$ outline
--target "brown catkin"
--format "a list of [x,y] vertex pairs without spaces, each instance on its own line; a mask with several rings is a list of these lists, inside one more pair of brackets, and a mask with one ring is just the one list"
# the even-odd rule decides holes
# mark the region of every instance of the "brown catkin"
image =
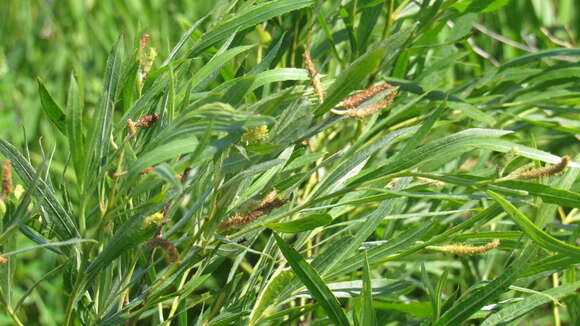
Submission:
[[2,196],[4,199],[8,197],[13,191],[12,176],[11,161],[6,159],[3,163],[2,170]]
[[309,73],[311,80],[312,85],[318,98],[321,104],[324,100],[324,95],[320,80],[319,75],[311,58],[311,56],[309,50],[306,50],[303,54],[304,60],[305,58],[306,67]]
[[146,52],[150,38],[150,34],[143,34],[140,39],[139,54],[139,65],[140,69],[139,76],[139,80],[141,87],[142,87],[148,73],[151,68],[151,63],[150,56],[146,56]]
[[150,38],[150,34],[143,34],[140,39],[140,53],[143,58],[145,51],[145,50],[147,47],[148,42]]
[[398,92],[398,87],[394,87],[389,93],[386,98],[383,99],[374,104],[358,109],[359,108],[351,108],[347,110],[343,111],[339,111],[333,110],[333,113],[355,118],[363,118],[373,114],[380,111],[390,105],[393,101]]
[[541,168],[532,169],[518,174],[517,177],[520,179],[531,179],[548,176],[554,175],[566,169],[569,164],[571,160],[569,156],[562,156],[560,163],[545,167]]
[[134,124],[135,127],[148,127],[155,123],[158,120],[159,116],[158,114],[150,114],[152,115],[147,115],[142,117],[136,122]]
[[244,216],[236,214],[225,221],[220,225],[220,229],[224,230],[228,230],[234,228],[239,228],[245,225],[254,221],[261,216],[267,213],[276,208],[284,205],[290,201],[286,199],[280,200],[273,200],[269,202],[263,204],[258,208]]
[[8,259],[1,255],[0,256],[0,264],[4,264],[8,262]]
[[154,168],[152,167],[148,167],[143,170],[139,172],[139,174],[144,175],[146,175],[152,172]]
[[394,87],[388,83],[384,83],[382,84],[376,85],[368,88],[357,93],[338,103],[338,107],[354,108],[360,105],[362,102],[388,88]]
[[178,255],[177,250],[174,244],[171,242],[160,237],[161,236],[156,236],[156,237],[148,241],[147,244],[148,245],[152,247],[159,247],[165,250],[167,257],[166,262],[170,263],[174,262],[178,260]]
[[245,221],[245,217],[240,215],[241,214],[235,214],[220,224],[219,228],[223,230],[227,230],[246,224]]
[[144,81],[148,74],[151,70],[154,61],[158,54],[156,49],[154,48],[150,48],[149,50],[149,54],[146,59],[146,62],[143,68],[142,73],[142,81]]

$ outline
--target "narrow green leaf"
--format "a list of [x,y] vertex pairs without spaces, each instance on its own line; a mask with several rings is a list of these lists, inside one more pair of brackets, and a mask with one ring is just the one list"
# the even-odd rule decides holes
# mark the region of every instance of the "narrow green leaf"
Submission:
[[291,221],[287,222],[275,223],[268,223],[264,224],[264,226],[273,230],[281,232],[290,233],[294,233],[301,232],[314,229],[314,228],[322,226],[329,224],[332,220],[331,216],[327,214],[314,214]]
[[373,304],[374,307],[379,310],[390,311],[392,310],[400,312],[407,313],[415,317],[420,318],[425,318],[430,316],[431,310],[431,306],[430,302],[422,302],[400,303],[395,303],[379,302],[375,301]]
[[127,175],[127,180],[132,180],[140,172],[146,168],[183,154],[194,152],[199,142],[194,138],[184,138],[182,139],[178,139],[162,145],[144,154],[130,166]]
[[511,203],[495,192],[488,190],[485,192],[492,197],[496,202],[502,206],[505,211],[509,214],[514,221],[532,240],[545,249],[563,254],[576,257],[580,257],[580,248],[569,244],[559,240],[550,235],[539,228],[531,221],[518,209]]
[[164,62],[163,62],[162,66],[165,66],[172,62],[176,55],[190,38],[193,33],[199,26],[202,23],[210,16],[213,11],[209,13],[203,17],[199,19],[182,35],[180,39],[171,51]]
[[284,240],[274,233],[275,239],[282,253],[286,258],[288,263],[297,276],[311,292],[313,296],[323,308],[336,325],[342,325],[346,326],[350,325],[348,320],[337,299],[326,285],[314,268],[308,264],[304,258],[294,249],[287,244]]
[[434,125],[439,119],[443,113],[447,108],[447,104],[446,101],[440,105],[435,111],[430,113],[421,126],[409,140],[405,144],[403,148],[397,153],[393,159],[396,159],[396,156],[401,154],[410,152],[416,149],[416,148],[422,141],[427,135]]
[[66,263],[62,263],[45,274],[39,279],[35,280],[35,283],[31,286],[29,286],[25,293],[22,295],[14,307],[14,311],[18,311],[21,306],[27,299],[30,295],[37,287],[39,285],[50,278],[51,277],[57,272],[61,270],[62,268],[66,266]]
[[[409,289],[415,287],[415,286],[412,282],[404,280],[382,279],[370,279],[371,294],[372,296],[391,295],[395,295],[399,293],[403,293]],[[326,284],[328,287],[337,298],[355,298],[363,295],[364,281],[362,280],[353,280],[351,281],[335,282]],[[295,297],[300,298],[312,298],[311,294],[307,289],[298,292]]]
[[459,325],[468,319],[484,305],[500,295],[505,290],[516,280],[518,275],[525,267],[529,260],[536,251],[534,245],[527,245],[518,258],[507,267],[500,276],[485,286],[472,291],[469,291],[465,294],[432,325],[435,326],[440,326]]
[[580,193],[558,188],[551,186],[530,182],[515,181],[503,181],[496,184],[512,189],[520,189],[525,191],[532,195],[540,197],[545,202],[556,204],[562,206],[577,208],[580,208]]
[[361,295],[362,301],[361,317],[359,318],[361,326],[372,326],[377,325],[377,321],[376,316],[374,309],[372,305],[372,286],[370,276],[370,269],[367,256],[366,249],[363,253],[364,262],[363,265],[363,287]]
[[134,247],[141,244],[145,241],[152,238],[159,226],[153,222],[146,219],[149,215],[159,211],[163,207],[163,203],[158,203],[143,208],[138,212],[128,218],[124,223],[120,225],[115,233],[107,243],[103,250],[90,264],[86,269],[84,273],[84,280],[87,284],[98,275],[98,273],[112,261],[125,252]]
[[285,38],[285,34],[282,34],[273,46],[271,46],[269,50],[267,55],[263,58],[261,62],[252,68],[248,73],[248,75],[256,75],[265,72],[269,71],[269,68],[273,66],[274,61],[278,56],[279,51],[282,45]]
[[297,10],[315,5],[315,0],[280,0],[267,2],[257,5],[246,11],[237,15],[233,18],[215,27],[210,31],[202,36],[201,40],[197,43],[191,51],[189,56],[192,57],[197,55],[208,48],[227,38],[236,31],[241,31],[278,16]]
[[304,69],[292,68],[276,68],[259,73],[255,75],[255,80],[251,88],[252,91],[262,86],[277,82],[288,81],[294,81],[309,80],[308,72]]
[[238,55],[254,47],[254,45],[248,45],[246,46],[241,46],[230,49],[222,53],[220,53],[215,56],[199,70],[195,74],[192,78],[191,82],[192,86],[192,89],[197,90],[201,89],[207,82],[204,81],[221,69],[224,64],[228,62],[234,58]]
[[498,138],[511,132],[509,131],[490,129],[468,129],[424,145],[410,152],[403,153],[387,160],[381,166],[371,167],[364,170],[351,181],[350,184],[355,184],[369,180],[378,177],[408,169],[428,162],[468,151],[478,146],[499,141]]
[[339,7],[338,14],[341,17],[344,24],[344,28],[346,31],[349,38],[350,48],[352,53],[358,53],[357,39],[354,30],[354,11],[357,9],[353,6],[357,2],[348,2],[347,4]]
[[[105,90],[99,107],[91,124],[89,139],[88,143],[89,147],[87,151],[91,156],[87,162],[95,171],[94,177],[99,176],[107,162],[113,119],[113,115],[117,85],[121,71],[122,53],[122,38],[119,38],[111,51],[107,60],[106,70],[104,79],[105,83]],[[87,172],[91,169],[86,169]]]
[[[160,96],[163,92],[167,90],[169,83],[169,74],[167,72],[172,64],[160,68],[156,71],[152,72],[148,75],[147,82],[143,88],[141,96],[130,109],[126,111],[116,124],[115,128],[121,129],[127,125],[127,119],[131,118],[135,120],[138,118],[138,114],[153,103],[155,103],[155,99]],[[157,72],[160,76],[154,79],[152,75]],[[150,81],[151,86],[147,87]]]
[[478,15],[474,13],[468,13],[470,14],[465,14],[461,16],[456,20],[454,21],[455,25],[450,31],[449,35],[445,41],[445,43],[453,43],[465,38],[469,34],[472,32],[473,23],[477,21]]
[[[289,270],[283,270],[273,276],[261,293],[252,310],[251,318],[251,322],[257,321],[261,316],[265,310],[275,302],[279,300],[286,300],[291,296],[293,292],[300,288],[301,284],[300,280]],[[312,265],[316,270],[324,271],[335,264],[342,256],[343,251],[349,246],[354,239],[350,236],[346,236],[333,243],[323,253],[319,255],[313,260]]]
[[[278,173],[282,170],[284,165],[291,156],[294,150],[294,146],[288,146],[277,158],[277,160],[272,162],[273,166],[266,171],[254,181],[248,188],[243,190],[236,202],[240,203],[245,201],[256,195],[265,188]],[[253,167],[259,166],[258,164]],[[251,168],[245,171],[251,170]]]
[[355,153],[347,153],[341,158],[341,162],[337,164],[329,171],[321,182],[319,182],[312,192],[311,198],[315,198],[323,194],[332,192],[338,190],[346,182],[348,178],[356,176],[367,160],[377,151],[385,148],[404,137],[409,135],[417,129],[413,127],[409,128],[405,128],[391,132],[378,139],[371,145]]
[[[369,248],[367,253],[370,264],[375,264],[397,256],[395,255],[406,251],[407,255],[420,249],[418,248],[414,248],[416,241],[420,240],[434,225],[431,223],[421,223],[420,225],[404,232],[396,238],[396,241],[390,241],[384,244]],[[345,257],[346,259],[341,256],[342,260],[341,263],[336,265],[328,274],[333,276],[342,275],[358,269],[364,264],[361,256],[356,252],[354,255]]]
[[54,195],[52,189],[44,181],[40,180],[35,183],[34,178],[36,172],[27,160],[10,144],[0,138],[0,151],[6,158],[10,159],[15,170],[24,183],[29,190],[36,184],[37,189],[35,195],[48,215],[47,218],[52,223],[51,227],[54,227],[55,234],[61,240],[67,240],[73,238],[78,237],[78,230],[71,217]]
[[17,209],[11,214],[7,212],[4,217],[5,222],[0,223],[0,230],[2,231],[0,234],[0,246],[4,245],[11,233],[17,230],[26,224],[27,220],[32,217],[33,214],[29,210],[30,203],[37,190],[39,181],[41,183],[41,176],[45,175],[47,166],[44,163],[36,172],[32,182],[18,205]]
[[531,54],[525,55],[505,63],[500,67],[500,71],[513,67],[521,65],[547,57],[562,56],[580,56],[580,49],[558,48],[560,49],[554,49],[546,50],[535,52]]
[[84,101],[82,97],[82,93],[78,86],[75,76],[71,74],[67,100],[67,112],[68,118],[66,121],[66,132],[69,144],[69,147],[79,187],[80,189],[84,183],[86,162],[86,158],[85,145],[83,131],[83,107]]
[[509,3],[509,0],[469,0],[463,1],[457,3],[452,6],[462,12],[472,12],[477,13],[481,12],[482,13],[495,11],[500,9]]
[[422,262],[421,267],[421,280],[430,300],[431,304],[431,320],[435,320],[439,318],[440,312],[439,313],[440,302],[441,298],[436,297],[436,292],[430,279],[425,268],[424,264]]
[[522,274],[521,277],[527,277],[539,274],[548,271],[559,271],[580,264],[580,258],[574,256],[570,256],[561,254],[556,254],[536,261],[528,265],[526,269]]
[[495,118],[489,114],[466,102],[460,102],[454,101],[447,103],[450,108],[456,110],[461,110],[467,116],[475,121],[479,121],[485,123],[489,125],[494,125],[496,122]]
[[38,87],[41,104],[41,106],[47,115],[50,120],[57,128],[61,133],[66,134],[65,127],[66,116],[62,109],[50,94],[47,89],[43,81],[38,77],[37,80]]
[[91,239],[84,239],[74,238],[69,240],[54,242],[50,242],[33,246],[22,248],[16,250],[3,253],[2,254],[3,257],[8,257],[22,253],[38,249],[39,248],[52,247],[67,246],[77,244],[79,243],[92,242],[96,243],[98,241]]
[[236,79],[234,84],[229,88],[223,96],[220,102],[236,107],[243,103],[247,94],[251,91],[255,82],[256,76],[245,76]]
[[533,310],[545,304],[553,301],[549,298],[559,299],[565,296],[576,292],[580,287],[580,281],[575,281],[577,282],[570,283],[541,292],[541,294],[535,294],[528,297],[521,301],[508,306],[495,313],[492,314],[481,323],[481,326],[490,326],[507,323],[518,318],[523,315],[529,314]]
[[427,67],[420,72],[414,79],[415,82],[419,82],[421,84],[426,85],[427,89],[430,89],[434,83],[434,81],[438,81],[441,77],[441,73],[447,69],[454,66],[456,62],[461,61],[466,54],[465,52],[459,52],[457,53],[453,53],[433,62]]
[[381,14],[384,2],[379,2],[371,0],[365,0],[360,2],[360,6],[362,7],[362,12],[360,18],[358,27],[356,30],[358,45],[357,50],[361,53],[366,51],[369,41],[370,37],[375,26]]
[[[561,162],[562,158],[556,155],[540,150],[519,144],[506,140],[501,139],[479,144],[478,147],[506,153],[509,152],[515,152],[515,154],[535,160],[539,160],[548,163],[557,164]],[[574,162],[570,162],[569,167],[580,167],[578,163]]]
[[263,316],[265,311],[274,304],[281,291],[291,283],[292,283],[296,276],[289,270],[285,270],[276,272],[265,285],[256,299],[250,317],[250,325],[255,325],[259,319]]

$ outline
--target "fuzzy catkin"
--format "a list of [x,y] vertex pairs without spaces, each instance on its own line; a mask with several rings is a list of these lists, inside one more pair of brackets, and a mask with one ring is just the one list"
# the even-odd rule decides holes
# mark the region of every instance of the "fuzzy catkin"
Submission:
[[134,122],[134,126],[137,127],[148,127],[155,123],[158,120],[159,116],[158,114],[150,114],[152,115],[147,115],[142,117],[136,122]]
[[284,205],[290,201],[287,199],[280,200],[273,200],[262,205],[260,207],[244,216],[236,214],[225,221],[220,225],[220,229],[224,230],[228,230],[234,228],[239,228],[254,221],[261,216],[267,213],[276,208]]
[[277,190],[274,189],[264,197],[260,204],[260,207],[262,207],[274,201],[275,200],[277,195],[278,195]]
[[3,163],[2,170],[2,197],[5,198],[13,192],[12,176],[11,161],[6,159]]
[[371,97],[388,88],[394,87],[388,83],[384,83],[382,84],[376,85],[359,92],[338,103],[338,107],[354,108],[360,105],[362,102]]
[[320,80],[319,75],[311,58],[311,56],[309,50],[306,50],[303,54],[304,59],[306,64],[306,67],[309,73],[311,80],[312,85],[318,98],[320,103],[324,102],[324,95]]
[[517,177],[525,180],[554,175],[566,169],[571,160],[569,156],[563,156],[560,163],[545,167],[541,168],[532,169],[518,174]]
[[467,255],[472,256],[481,254],[489,251],[496,248],[500,245],[500,239],[494,239],[494,240],[484,245],[480,246],[476,246],[465,244],[456,244],[444,246],[442,247],[442,251],[453,254],[462,255]]
[[[374,104],[361,108],[353,108],[343,111],[332,110],[333,113],[355,118],[363,118],[373,114],[380,111],[390,105],[393,101],[398,92],[398,87],[394,87],[389,93],[386,98],[383,99]],[[373,93],[371,96],[377,93]]]
[[173,243],[158,236],[157,236],[147,242],[147,246],[148,245],[152,247],[159,247],[165,250],[165,251],[167,255],[167,260],[166,258],[167,263],[171,263],[177,261],[178,259],[178,255],[177,250],[174,244]]

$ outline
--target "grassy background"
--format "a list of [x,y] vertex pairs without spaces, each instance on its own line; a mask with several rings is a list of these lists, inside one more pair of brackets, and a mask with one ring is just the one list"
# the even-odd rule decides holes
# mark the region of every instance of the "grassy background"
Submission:
[[[0,266],[2,307],[0,325],[122,324],[165,325],[290,324],[433,325],[522,323],[575,325],[580,319],[577,268],[580,200],[577,163],[556,176],[525,180],[501,179],[518,169],[557,164],[566,155],[579,162],[579,11],[572,1],[322,1],[145,1],[8,1],[0,18],[0,153],[13,162],[15,181],[26,189],[26,196],[6,196],[0,245],[9,262]],[[335,116],[328,110],[351,93],[386,80],[400,88],[394,103],[382,112],[360,120]],[[274,188],[287,203],[237,230],[223,231],[218,224],[236,214],[248,214]],[[444,245],[462,243],[481,245],[500,238],[500,247],[483,255],[465,256],[444,252]],[[301,54],[309,47],[327,96],[321,104],[314,94]],[[158,52],[146,81],[140,84],[139,41],[144,32],[151,36],[147,47]],[[159,229],[150,217],[163,211],[162,237],[177,248],[178,261],[167,262],[167,251],[147,245]],[[161,119],[129,140],[126,120],[158,113]],[[268,135],[248,141],[248,132],[267,125]],[[139,173],[148,167],[156,167],[149,175]]]

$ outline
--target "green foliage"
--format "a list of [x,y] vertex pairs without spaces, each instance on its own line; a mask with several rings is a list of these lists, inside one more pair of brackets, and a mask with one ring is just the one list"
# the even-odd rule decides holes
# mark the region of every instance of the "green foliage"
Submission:
[[[0,214],[0,325],[436,325],[577,324],[580,319],[579,238],[580,108],[578,22],[573,0],[526,1],[388,0],[315,1],[311,0],[197,1],[7,1],[0,13],[0,157],[11,161],[12,179],[3,168]],[[360,120],[336,114],[354,108],[336,106],[350,96],[384,82],[393,85],[377,93],[359,93],[365,102],[353,109],[370,111]],[[306,52],[310,53],[321,84],[312,81]],[[386,108],[380,106],[396,86],[398,93]],[[325,96],[321,102],[315,87],[320,87]],[[520,178],[523,171],[538,178]]]

